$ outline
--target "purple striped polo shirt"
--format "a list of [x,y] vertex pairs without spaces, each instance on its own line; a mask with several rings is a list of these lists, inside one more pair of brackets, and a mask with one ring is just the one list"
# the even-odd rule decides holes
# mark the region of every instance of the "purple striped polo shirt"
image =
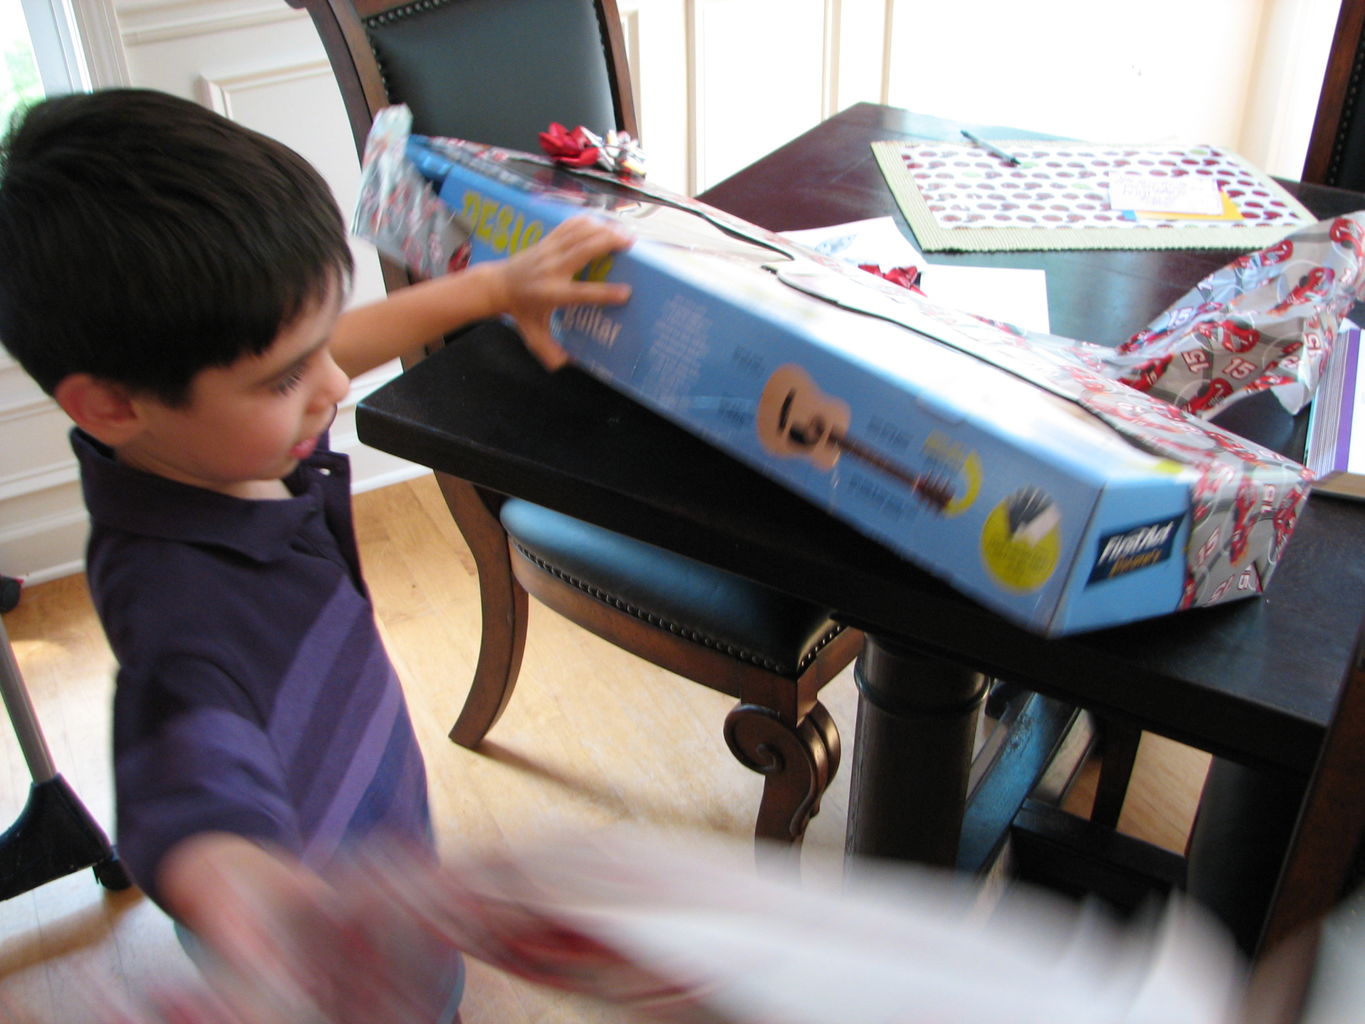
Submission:
[[320,449],[285,480],[293,497],[277,501],[245,501],[121,466],[109,450],[80,431],[72,432],[92,524],[86,571],[96,608],[119,665],[114,704],[114,750],[119,854],[132,875],[155,901],[157,864],[176,842],[202,831],[225,831],[284,846],[320,870],[350,841],[379,833],[431,844],[424,766],[400,686],[378,634],[352,531],[348,458]]

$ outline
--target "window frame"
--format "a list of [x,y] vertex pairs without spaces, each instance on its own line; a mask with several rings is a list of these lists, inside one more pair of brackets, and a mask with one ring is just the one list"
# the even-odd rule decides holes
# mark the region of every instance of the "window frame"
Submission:
[[110,0],[21,0],[45,93],[51,95],[129,84],[129,76],[115,13]]

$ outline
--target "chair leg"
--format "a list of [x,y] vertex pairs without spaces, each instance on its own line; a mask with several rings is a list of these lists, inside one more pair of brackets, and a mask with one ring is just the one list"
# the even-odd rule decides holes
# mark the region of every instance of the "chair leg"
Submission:
[[836,773],[840,758],[840,740],[832,719],[818,702],[795,728],[785,722],[772,709],[740,702],[728,713],[723,731],[728,745],[740,763],[766,777],[755,829],[755,837],[785,844],[799,844],[811,819],[818,811],[821,798]]
[[528,602],[526,592],[513,577],[506,535],[497,518],[471,483],[439,472],[435,475],[447,504],[473,555],[479,578],[482,623],[479,655],[470,691],[449,736],[454,742],[469,749],[477,746],[499,718],[512,696],[522,660],[527,630]]
[[1102,760],[1090,820],[1096,824],[1111,828],[1117,827],[1141,738],[1142,730],[1107,720],[1102,720]]

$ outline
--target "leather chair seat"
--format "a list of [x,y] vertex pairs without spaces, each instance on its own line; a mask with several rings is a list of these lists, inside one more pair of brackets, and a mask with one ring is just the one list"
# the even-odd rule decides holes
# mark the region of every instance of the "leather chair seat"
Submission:
[[500,518],[517,551],[536,566],[617,609],[633,614],[653,625],[772,672],[791,677],[799,675],[819,651],[843,630],[828,610],[669,551],[617,534],[520,499],[508,499],[501,507]]

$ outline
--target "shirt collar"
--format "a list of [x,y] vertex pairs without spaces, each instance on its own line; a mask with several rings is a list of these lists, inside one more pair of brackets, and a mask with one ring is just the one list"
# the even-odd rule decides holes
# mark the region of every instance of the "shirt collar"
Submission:
[[324,508],[324,487],[340,486],[350,491],[347,457],[320,448],[284,480],[294,497],[280,500],[250,500],[233,497],[147,473],[118,462],[111,449],[78,429],[71,430],[71,441],[81,469],[83,495],[92,523],[144,536],[198,545],[211,545],[229,549],[261,563],[280,558],[307,518]]

